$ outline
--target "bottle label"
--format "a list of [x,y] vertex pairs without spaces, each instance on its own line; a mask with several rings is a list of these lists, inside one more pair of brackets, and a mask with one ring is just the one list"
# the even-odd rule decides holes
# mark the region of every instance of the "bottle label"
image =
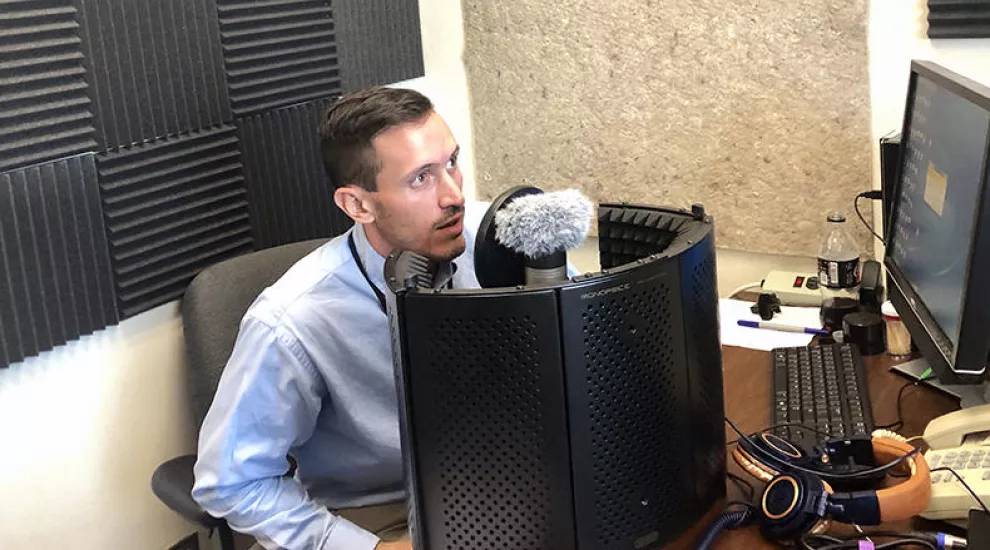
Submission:
[[843,261],[826,260],[818,258],[819,283],[830,288],[848,288],[856,286],[859,282],[859,258]]

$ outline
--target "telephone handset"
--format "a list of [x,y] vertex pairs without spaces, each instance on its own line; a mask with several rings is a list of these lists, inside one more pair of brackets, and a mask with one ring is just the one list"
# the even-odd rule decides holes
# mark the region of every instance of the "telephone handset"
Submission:
[[[990,503],[990,405],[983,405],[948,413],[931,421],[922,436],[930,449],[924,455],[931,468],[950,467],[957,472],[985,503]],[[920,515],[929,519],[940,519],[967,518],[970,508],[979,508],[979,505],[952,474],[946,471],[932,472],[932,496],[928,509]]]
[[932,449],[944,449],[950,447],[959,447],[968,436],[985,432],[990,433],[990,404],[964,409],[943,415],[930,421],[925,430],[923,437],[928,446]]

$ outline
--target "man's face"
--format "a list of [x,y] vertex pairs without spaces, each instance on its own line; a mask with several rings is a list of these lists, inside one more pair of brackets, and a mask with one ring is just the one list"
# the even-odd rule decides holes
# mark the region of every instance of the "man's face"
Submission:
[[464,199],[462,192],[462,175],[457,163],[459,148],[445,121],[434,111],[421,120],[393,127],[377,135],[372,142],[380,168],[377,178],[377,191],[371,194],[375,204],[375,221],[368,231],[375,231],[391,248],[413,251],[438,260],[450,260],[464,252],[463,221]]

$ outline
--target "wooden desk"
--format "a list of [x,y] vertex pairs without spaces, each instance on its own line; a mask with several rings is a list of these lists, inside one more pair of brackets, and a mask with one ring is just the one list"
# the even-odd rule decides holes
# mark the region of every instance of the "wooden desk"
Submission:
[[[745,434],[767,427],[770,422],[770,360],[768,352],[732,347],[723,347],[723,362],[726,414]],[[896,401],[898,389],[908,380],[887,371],[893,363],[885,354],[864,358],[868,384],[876,425],[893,423],[897,419]],[[906,391],[903,399],[904,427],[899,433],[909,436],[921,434],[930,419],[958,408],[958,403],[951,398],[927,388],[917,387]],[[712,548],[719,550],[726,550],[739,548],[754,549],[760,548],[775,549],[780,547],[763,540],[756,525],[748,528],[723,533]],[[758,490],[763,486],[742,471],[729,456],[729,470],[753,482]],[[883,526],[887,528],[902,530],[910,528],[923,520],[916,519]],[[744,500],[744,496],[734,483],[728,482],[727,498]],[[726,441],[736,440],[736,434],[726,427]]]

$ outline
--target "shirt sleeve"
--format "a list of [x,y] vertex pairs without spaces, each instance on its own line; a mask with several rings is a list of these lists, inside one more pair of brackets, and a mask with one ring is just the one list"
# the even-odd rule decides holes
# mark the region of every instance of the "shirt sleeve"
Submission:
[[233,529],[255,537],[267,549],[306,550],[372,550],[380,540],[375,535],[334,514],[309,498],[304,488],[294,479],[285,476],[289,466],[287,456],[290,449],[305,442],[313,432],[325,392],[324,381],[294,338],[248,316],[242,324],[232,355],[223,373],[213,402],[201,429],[192,496],[212,516],[225,518]]

